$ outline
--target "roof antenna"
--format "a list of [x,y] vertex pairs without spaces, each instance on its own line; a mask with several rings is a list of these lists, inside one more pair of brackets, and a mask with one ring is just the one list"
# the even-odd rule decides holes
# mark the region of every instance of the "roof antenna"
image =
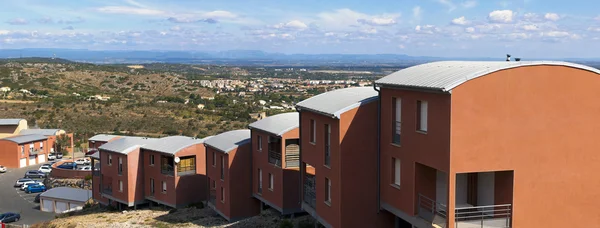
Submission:
[[507,62],[511,61],[510,60],[511,55],[509,54],[505,55],[507,56],[506,59]]

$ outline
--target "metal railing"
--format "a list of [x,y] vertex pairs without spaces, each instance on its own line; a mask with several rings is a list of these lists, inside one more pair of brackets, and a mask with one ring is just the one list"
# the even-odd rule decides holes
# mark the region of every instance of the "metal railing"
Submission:
[[419,194],[418,201],[418,216],[438,226],[445,227],[447,218],[447,209],[446,205],[439,203],[434,200],[427,197],[423,195]]
[[455,228],[464,227],[499,228],[507,228],[511,227],[512,205],[510,204],[503,204],[501,205],[478,206],[470,207],[463,207],[455,209]]
[[178,176],[181,176],[195,174],[196,172],[196,166],[194,165],[192,166],[178,166],[177,168],[177,172]]
[[282,152],[272,151],[274,150],[269,150],[268,155],[268,162],[277,166],[280,167],[282,166],[281,153]]
[[163,165],[161,168],[161,174],[163,174],[173,176],[174,174],[174,167],[170,165]]

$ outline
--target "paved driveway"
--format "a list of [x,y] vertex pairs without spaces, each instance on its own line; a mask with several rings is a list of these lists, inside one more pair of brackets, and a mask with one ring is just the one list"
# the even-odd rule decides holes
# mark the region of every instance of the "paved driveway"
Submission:
[[56,215],[53,213],[43,212],[39,210],[39,203],[34,203],[33,201],[37,193],[26,194],[26,193],[18,188],[13,187],[16,180],[23,177],[25,172],[28,170],[37,170],[41,164],[18,169],[11,168],[5,173],[0,173],[0,213],[13,212],[21,213],[21,220],[12,224],[26,224],[30,225],[36,223],[53,219]]

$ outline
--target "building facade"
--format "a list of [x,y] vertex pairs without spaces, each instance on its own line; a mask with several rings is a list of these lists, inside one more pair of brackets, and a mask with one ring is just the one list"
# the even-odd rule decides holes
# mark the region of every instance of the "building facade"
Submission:
[[144,182],[144,194],[146,199],[155,203],[169,206],[175,208],[181,208],[196,203],[200,203],[206,200],[207,195],[206,158],[204,139],[199,139],[182,136],[171,136],[158,139],[142,147]]
[[3,138],[13,136],[19,134],[20,131],[28,128],[27,120],[23,119],[0,119],[0,138]]
[[389,227],[393,225],[393,217],[388,213],[379,211],[377,200],[377,173],[377,133],[378,93],[372,88],[346,88],[332,91],[312,97],[295,105],[300,113],[302,200],[302,208],[314,217],[325,227]]
[[20,168],[42,163],[46,162],[49,149],[47,146],[48,138],[43,135],[19,135],[15,136],[0,139],[0,164],[10,168]]
[[[376,81],[381,91],[381,207],[397,216],[398,223],[405,226],[428,227],[434,225],[442,227],[583,227],[600,222],[594,207],[600,180],[594,171],[597,164],[596,148],[600,142],[594,138],[599,127],[600,104],[592,100],[600,96],[600,71],[583,65],[561,62],[436,62],[407,68]],[[551,207],[553,217],[545,214]]]
[[258,199],[265,205],[275,209],[284,215],[297,213],[301,212],[300,189],[299,154],[299,115],[297,112],[280,114],[268,117],[250,124],[252,144],[252,167],[253,177],[252,186],[253,196]]
[[207,171],[209,191],[208,198],[208,206],[214,209],[216,212],[229,221],[237,221],[244,218],[254,216],[260,213],[260,205],[258,200],[252,196],[252,167],[251,134],[250,130],[235,130],[219,134],[210,138],[205,141],[207,157]]

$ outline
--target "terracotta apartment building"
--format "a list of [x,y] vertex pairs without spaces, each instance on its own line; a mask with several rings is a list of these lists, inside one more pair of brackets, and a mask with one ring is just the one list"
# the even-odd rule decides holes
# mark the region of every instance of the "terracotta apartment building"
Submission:
[[219,214],[229,221],[235,221],[259,214],[260,210],[260,205],[258,200],[252,196],[252,162],[251,131],[247,130],[237,130],[225,132],[205,140],[206,151],[207,155],[207,171],[209,191],[208,198],[208,206],[212,208]]
[[591,67],[563,62],[464,62],[449,61],[424,64],[404,69],[376,81],[376,86],[380,87],[381,117],[380,145],[381,149],[381,208],[395,214],[398,227],[430,227],[434,225],[441,227],[585,227],[600,223],[596,206],[599,198],[600,178],[597,174],[599,141],[597,132],[600,127],[600,103],[596,101],[600,94],[600,71]]
[[377,155],[378,93],[370,87],[360,87],[335,90],[318,95],[298,103],[296,107],[300,113],[301,158],[302,198],[302,208],[314,217],[325,227],[392,227],[393,217],[388,213],[380,213],[377,201],[377,179],[378,159]]
[[[105,204],[108,204],[108,198],[104,198],[101,193],[102,185],[101,186],[102,180],[102,174],[101,172],[102,160],[100,156],[100,152],[96,150],[96,152],[90,155],[86,155],[91,158],[92,174],[92,190],[93,198]],[[107,142],[112,141],[123,136],[108,135],[104,134],[100,134],[92,137],[88,139],[88,149],[96,149]]]
[[299,154],[299,114],[296,112],[280,114],[268,117],[250,124],[252,142],[253,196],[269,207],[276,209],[284,215],[297,213],[301,212],[300,189]]
[[144,184],[144,194],[146,199],[152,202],[176,208],[186,207],[190,204],[199,203],[205,201],[207,196],[206,159],[205,147],[203,143],[205,139],[200,139],[182,136],[171,136],[158,139],[145,145],[142,148]]
[[53,153],[59,149],[56,141],[58,137],[64,136],[68,136],[70,140],[69,144],[65,147],[66,151],[70,153],[74,152],[73,151],[74,145],[73,133],[68,133],[64,130],[60,129],[22,129],[19,133],[19,135],[29,135],[33,134],[38,135],[43,135],[47,137],[48,139],[47,147],[49,148],[49,153]]
[[122,137],[106,143],[99,147],[99,156],[101,161],[100,178],[100,186],[94,185],[94,187],[99,187],[101,198],[94,198],[101,203],[114,205],[119,208],[126,207],[136,207],[137,205],[146,203],[144,191],[144,178],[143,167],[141,156],[140,148],[159,139],[135,137]]
[[117,139],[123,136],[112,135],[102,134],[98,134],[88,139],[88,145],[89,149],[97,149],[104,144],[113,140]]
[[43,135],[17,135],[0,139],[0,164],[10,168],[20,168],[45,162],[47,161],[48,150],[48,138]]

